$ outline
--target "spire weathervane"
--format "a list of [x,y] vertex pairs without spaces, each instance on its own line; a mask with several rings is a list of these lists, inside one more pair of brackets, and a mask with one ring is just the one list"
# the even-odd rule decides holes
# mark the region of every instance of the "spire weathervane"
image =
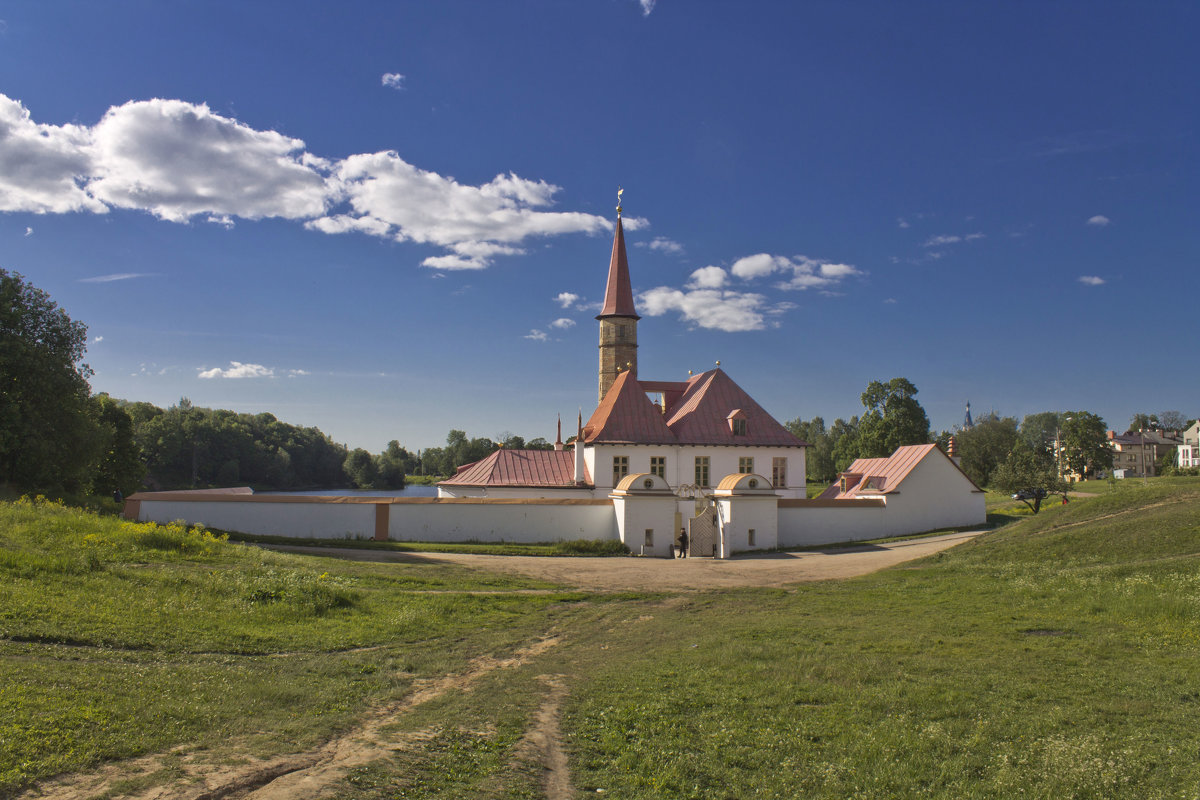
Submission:
[[623,189],[619,185],[617,194],[618,202],[616,208],[619,218],[622,212],[622,201]]

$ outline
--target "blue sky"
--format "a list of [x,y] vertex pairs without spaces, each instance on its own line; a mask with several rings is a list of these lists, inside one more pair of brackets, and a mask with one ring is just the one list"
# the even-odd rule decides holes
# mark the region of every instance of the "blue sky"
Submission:
[[1009,415],[1084,408],[1122,429],[1135,411],[1200,414],[1200,375],[1195,354],[1200,68],[1193,41],[1200,15],[1196,3],[704,2],[613,0],[418,3],[68,2],[0,2],[0,267],[23,274],[89,327],[93,390],[167,406],[185,395],[198,405],[274,414],[376,452],[393,438],[412,449],[441,444],[448,430],[553,438],[555,419],[595,408],[597,313],[605,282],[617,185],[623,186],[629,261],[640,313],[640,375],[680,380],[717,362],[778,419],[851,416],[868,381],[904,375],[916,384],[935,430],[961,423],[964,404]]

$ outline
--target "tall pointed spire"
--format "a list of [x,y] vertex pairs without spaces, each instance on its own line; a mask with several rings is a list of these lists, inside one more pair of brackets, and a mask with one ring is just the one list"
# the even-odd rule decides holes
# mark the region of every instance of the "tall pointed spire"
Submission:
[[600,350],[598,402],[602,400],[623,367],[637,375],[637,323],[639,319],[634,304],[623,232],[621,198],[624,190],[618,189],[617,218],[604,301],[601,312],[596,318],[600,323]]
[[[597,319],[603,319],[607,317],[627,317],[635,320],[640,319],[636,312],[633,298],[621,216],[622,206],[618,204],[617,208],[618,212],[603,307]],[[623,190],[618,190],[619,203]]]

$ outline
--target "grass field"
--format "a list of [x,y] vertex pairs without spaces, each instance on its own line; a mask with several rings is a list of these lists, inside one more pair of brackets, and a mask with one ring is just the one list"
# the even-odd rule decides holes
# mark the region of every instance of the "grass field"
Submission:
[[[110,796],[186,780],[188,758],[235,765],[312,749],[373,719],[380,746],[349,762],[322,795],[339,799],[552,797],[542,739],[552,738],[565,756],[576,794],[632,798],[947,797],[1200,797],[1200,480],[1162,478],[1045,509],[932,558],[854,580],[771,589],[603,595],[445,565],[369,564],[271,553],[198,531],[131,524],[66,508],[23,503],[0,505],[0,797],[54,775],[159,752],[154,768],[104,784]],[[376,713],[440,684],[446,690],[382,719]],[[988,509],[1007,508],[998,495]]]

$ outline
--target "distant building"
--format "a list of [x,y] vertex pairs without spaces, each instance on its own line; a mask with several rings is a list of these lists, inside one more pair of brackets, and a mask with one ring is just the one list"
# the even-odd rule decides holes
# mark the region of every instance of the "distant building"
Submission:
[[1109,430],[1108,438],[1113,449],[1113,467],[1115,476],[1117,470],[1122,470],[1125,477],[1142,477],[1158,475],[1158,462],[1169,453],[1174,455],[1182,440],[1172,431],[1154,430],[1128,431],[1121,435]]
[[1191,468],[1200,467],[1200,420],[1181,433],[1181,442],[1177,448],[1177,458],[1176,463],[1178,467]]

